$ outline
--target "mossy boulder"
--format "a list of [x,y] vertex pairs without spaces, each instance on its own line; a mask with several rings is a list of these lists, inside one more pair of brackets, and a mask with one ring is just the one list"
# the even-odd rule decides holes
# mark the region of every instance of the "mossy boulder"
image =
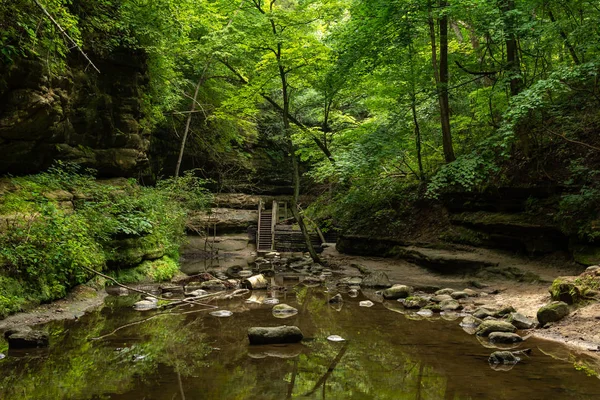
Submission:
[[554,301],[540,308],[537,313],[537,318],[539,322],[542,326],[547,323],[554,322],[558,321],[565,317],[569,314],[569,308],[567,303],[560,301]]
[[582,288],[577,282],[575,277],[560,277],[555,279],[549,289],[550,295],[551,293],[552,300],[564,302],[571,305],[579,302],[582,298]]
[[383,291],[383,297],[386,299],[395,299],[406,298],[412,295],[414,289],[409,286],[397,284]]
[[509,323],[505,321],[491,320],[484,320],[479,326],[477,330],[477,335],[487,337],[493,332],[504,332],[513,333],[516,331],[516,327]]
[[287,326],[270,327],[253,327],[248,329],[248,338],[251,345],[274,344],[297,343],[303,339],[303,335],[300,329],[295,326]]
[[522,337],[515,333],[505,332],[493,332],[489,334],[489,340],[491,343],[510,344],[524,341]]
[[430,302],[426,298],[418,296],[408,296],[404,302],[404,307],[408,309],[419,309],[424,307]]

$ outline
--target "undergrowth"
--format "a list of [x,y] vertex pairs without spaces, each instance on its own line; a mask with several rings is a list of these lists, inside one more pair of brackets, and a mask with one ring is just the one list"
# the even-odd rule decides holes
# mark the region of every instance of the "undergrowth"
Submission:
[[209,200],[201,182],[190,174],[180,178],[162,181],[155,187],[141,187],[133,181],[122,180],[103,182],[95,180],[90,170],[84,170],[75,165],[59,164],[46,172],[35,175],[2,180],[5,192],[0,198],[0,308],[0,317],[37,304],[64,297],[69,289],[90,279],[94,275],[81,266],[123,277],[129,282],[147,278],[154,281],[170,279],[177,271],[178,250],[184,238],[185,211],[205,207]]

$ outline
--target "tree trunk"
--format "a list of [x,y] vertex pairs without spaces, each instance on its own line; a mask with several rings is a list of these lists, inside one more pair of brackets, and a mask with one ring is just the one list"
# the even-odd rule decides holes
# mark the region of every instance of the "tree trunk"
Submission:
[[[439,19],[440,53],[439,78],[440,80],[438,85],[442,133],[443,147],[445,159],[447,163],[454,161],[455,159],[452,140],[450,122],[450,115],[448,93],[448,84],[449,80],[448,67],[448,17],[444,14]],[[442,10],[448,6],[447,1],[440,0],[439,5]]]
[[315,263],[320,263],[320,259],[313,246],[307,229],[302,216],[299,211],[298,201],[300,190],[300,180],[299,165],[295,150],[296,150],[291,137],[289,114],[289,98],[287,76],[283,66],[280,62],[280,58],[281,52],[280,45],[278,45],[278,53],[277,57],[279,64],[279,71],[282,87],[283,111],[282,115],[284,128],[284,133],[288,146],[292,163],[293,181],[293,195],[291,201],[291,210],[294,217],[299,226],[309,253]]
[[506,53],[507,69],[511,75],[510,84],[510,92],[512,97],[519,94],[522,88],[522,81],[520,77],[520,62],[518,54],[517,38],[514,29],[514,24],[511,16],[507,15],[507,14],[514,9],[514,0],[500,0],[500,8],[504,15],[504,19],[505,29],[507,32],[505,43],[506,47]]
[[[580,64],[580,61],[574,48],[570,42],[567,35],[562,28],[559,27],[559,33],[568,49],[571,56],[575,64],[578,65]],[[555,24],[556,24],[556,20],[550,8],[548,6],[548,14],[551,21]]]
[[422,182],[425,179],[422,162],[422,155],[421,136],[420,127],[418,121],[416,109],[416,90],[414,64],[413,60],[414,50],[412,42],[409,45],[409,56],[411,79],[411,90],[410,94],[411,98],[411,110],[414,124],[415,138],[416,149],[419,173],[419,178]]

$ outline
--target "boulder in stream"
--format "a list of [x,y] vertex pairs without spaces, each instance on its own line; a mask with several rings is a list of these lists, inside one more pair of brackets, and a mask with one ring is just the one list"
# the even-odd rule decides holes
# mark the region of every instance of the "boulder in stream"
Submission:
[[463,308],[459,303],[458,301],[453,299],[448,299],[450,300],[445,300],[439,303],[440,309],[444,311],[457,311],[462,309]]
[[437,290],[435,293],[435,295],[451,295],[456,290],[449,288],[445,288],[443,289]]
[[473,316],[477,318],[482,320],[488,317],[493,317],[496,313],[498,311],[489,309],[490,308],[481,307],[476,310],[473,314]]
[[510,351],[497,351],[492,353],[488,359],[489,364],[515,364],[520,361],[520,358],[516,356]]
[[49,344],[49,337],[48,333],[38,330],[33,330],[27,326],[22,328],[12,329],[5,332],[5,337],[7,340],[9,345],[9,349],[19,349],[32,348],[47,347]]
[[537,318],[541,326],[544,326],[546,323],[558,321],[565,317],[569,314],[569,309],[567,303],[560,301],[554,301],[542,307],[538,310],[537,314]]
[[524,341],[522,337],[515,333],[505,332],[493,332],[489,334],[489,340],[491,343],[510,344]]
[[213,279],[201,283],[200,288],[203,289],[208,290],[221,291],[226,289],[226,285],[224,284],[222,280],[217,279]]
[[461,299],[468,298],[469,296],[466,292],[462,291],[456,291],[450,294],[450,296],[454,299],[456,300]]
[[508,332],[512,333],[516,331],[516,328],[511,324],[505,321],[493,320],[484,320],[479,326],[477,330],[477,335],[486,337],[493,332]]
[[440,303],[443,301],[448,300],[452,300],[452,298],[450,295],[446,294],[440,294],[432,297],[431,300],[432,301],[436,303]]
[[251,345],[274,344],[296,343],[301,341],[303,339],[303,335],[300,329],[295,326],[285,326],[269,327],[253,327],[248,329],[248,338]]
[[384,299],[389,299],[393,300],[395,299],[406,298],[412,295],[414,289],[409,286],[398,284],[396,284],[382,292]]

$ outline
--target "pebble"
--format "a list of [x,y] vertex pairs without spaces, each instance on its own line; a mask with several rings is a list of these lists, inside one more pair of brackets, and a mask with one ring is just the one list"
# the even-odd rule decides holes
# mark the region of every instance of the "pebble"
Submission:
[[275,305],[280,303],[279,299],[275,298],[268,298],[262,301],[263,304],[271,305]]
[[364,307],[371,307],[375,304],[371,301],[368,300],[364,301],[359,302],[359,306]]
[[334,342],[340,342],[345,341],[345,339],[338,335],[331,335],[327,337],[327,340]]
[[227,310],[219,310],[211,312],[210,311],[210,315],[217,317],[229,317],[233,314],[231,311]]

